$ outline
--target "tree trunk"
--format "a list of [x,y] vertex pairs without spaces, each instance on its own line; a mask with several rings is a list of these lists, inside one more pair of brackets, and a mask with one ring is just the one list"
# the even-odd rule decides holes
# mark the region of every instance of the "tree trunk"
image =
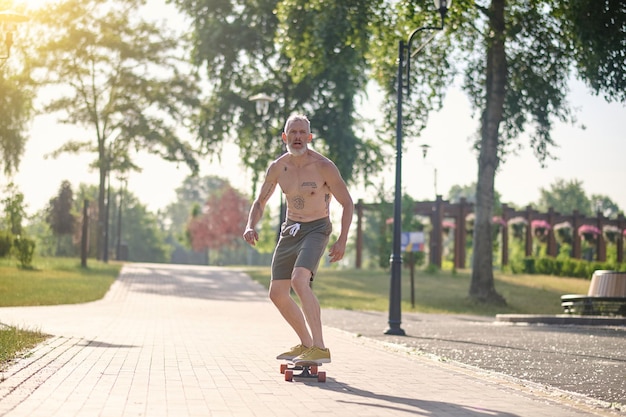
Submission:
[[97,226],[96,247],[97,259],[102,260],[104,256],[103,250],[104,250],[104,227],[106,180],[108,163],[106,159],[110,156],[106,154],[104,133],[102,134],[102,138],[98,140],[98,152],[99,158],[98,162],[99,166],[99,182],[98,205],[98,217]]
[[492,0],[489,10],[489,15],[491,30],[491,35],[487,42],[486,87],[486,101],[482,119],[477,187],[476,192],[475,223],[473,234],[473,261],[472,278],[469,293],[470,297],[481,302],[500,304],[506,304],[504,298],[496,292],[494,284],[491,222],[494,202],[494,184],[496,171],[499,162],[498,155],[499,127],[503,117],[503,111],[507,78],[507,66],[504,45],[504,16],[505,0]]

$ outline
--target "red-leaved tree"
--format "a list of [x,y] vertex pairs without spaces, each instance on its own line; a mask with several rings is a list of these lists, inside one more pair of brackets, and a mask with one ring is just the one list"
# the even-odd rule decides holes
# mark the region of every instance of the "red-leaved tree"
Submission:
[[218,192],[211,195],[203,207],[201,212],[190,218],[187,227],[187,232],[192,248],[198,252],[210,249],[219,249],[232,246],[241,235],[246,223],[250,202],[229,185],[226,185]]

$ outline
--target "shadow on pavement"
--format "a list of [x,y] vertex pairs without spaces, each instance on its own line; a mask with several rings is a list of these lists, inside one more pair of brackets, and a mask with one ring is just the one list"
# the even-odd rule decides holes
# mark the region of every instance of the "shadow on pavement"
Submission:
[[[340,402],[360,405],[366,407],[383,408],[389,410],[408,412],[414,415],[434,416],[441,415],[461,415],[469,417],[517,417],[519,415],[490,409],[474,407],[454,403],[429,400],[422,400],[415,398],[400,397],[386,394],[379,394],[342,383],[330,378],[329,378],[326,384],[309,381],[308,384],[313,385],[321,389],[330,390],[343,393],[357,397],[354,400],[347,397],[346,400],[339,400]],[[387,402],[390,405],[376,404],[372,404],[371,399]],[[359,398],[369,399],[369,401],[360,401]]]

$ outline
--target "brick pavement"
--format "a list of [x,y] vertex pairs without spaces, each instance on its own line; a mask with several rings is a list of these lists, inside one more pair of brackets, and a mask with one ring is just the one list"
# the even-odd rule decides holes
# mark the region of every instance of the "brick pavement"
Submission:
[[37,328],[54,336],[4,372],[0,384],[0,415],[8,417],[232,416],[335,415],[383,416],[548,417],[615,416],[615,412],[598,408],[560,393],[499,375],[409,354],[400,347],[387,345],[332,328],[325,328],[326,341],[332,352],[334,362],[323,367],[327,374],[326,384],[313,380],[286,382],[280,372],[276,354],[296,343],[293,334],[267,299],[265,289],[242,273],[211,267],[146,264],[128,264],[103,300],[87,304],[41,307],[0,308],[0,322],[30,328]]

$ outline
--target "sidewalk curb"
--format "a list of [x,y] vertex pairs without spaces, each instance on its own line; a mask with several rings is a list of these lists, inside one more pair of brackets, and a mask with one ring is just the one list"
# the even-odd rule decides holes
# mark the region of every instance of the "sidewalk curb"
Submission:
[[561,315],[540,315],[518,314],[496,314],[496,322],[521,323],[533,324],[572,325],[615,326],[626,326],[626,317],[598,316],[592,316],[570,315],[565,314]]

